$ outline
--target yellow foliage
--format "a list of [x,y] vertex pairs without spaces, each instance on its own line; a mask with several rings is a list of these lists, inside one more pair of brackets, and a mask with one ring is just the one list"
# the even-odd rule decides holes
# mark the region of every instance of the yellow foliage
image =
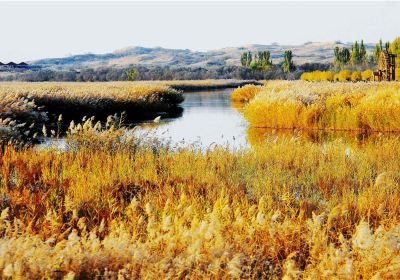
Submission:
[[234,90],[231,96],[232,101],[239,102],[247,102],[252,99],[259,93],[262,88],[261,86],[251,85],[246,85],[242,87],[240,87]]
[[366,70],[361,73],[361,76],[363,81],[373,81],[374,78],[373,71],[369,69]]
[[[325,82],[311,83],[300,81],[293,81],[288,89],[286,82],[284,89],[271,91],[266,89],[257,95],[246,107],[244,111],[245,116],[253,127],[288,128],[300,128],[346,130],[396,131],[400,131],[400,83],[386,83],[372,84],[360,83],[354,84],[342,83],[338,84]],[[345,73],[341,77],[347,77],[349,73]]]
[[336,74],[334,72],[330,71],[321,71],[305,72],[301,74],[300,80],[307,81],[343,81],[341,82],[348,81],[359,81],[363,80],[365,81],[369,81],[373,80],[373,71],[371,70],[366,70],[362,72],[362,73],[358,71],[352,72],[348,70],[343,70]]
[[357,71],[356,71],[352,73],[351,76],[351,81],[355,82],[363,80],[362,79],[362,77],[361,72]]
[[344,81],[350,81],[351,79],[351,75],[352,75],[351,71],[347,70],[343,70],[338,73],[338,77],[339,81],[343,82]]
[[322,71],[316,70],[318,71],[309,72],[305,72],[301,75],[300,79],[306,81],[334,81],[334,72],[330,71]]

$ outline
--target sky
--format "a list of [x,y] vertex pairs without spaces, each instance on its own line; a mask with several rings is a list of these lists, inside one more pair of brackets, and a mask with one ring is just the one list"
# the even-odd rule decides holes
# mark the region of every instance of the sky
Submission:
[[390,41],[400,35],[400,2],[298,2],[170,2],[0,2],[0,62],[18,62],[51,57],[64,57],[72,54],[95,53],[105,53],[130,46],[177,48],[201,51],[250,44],[270,44],[274,42],[282,44],[300,44],[311,41],[315,42],[340,40],[346,42],[362,39],[366,42],[376,42],[381,38],[385,41]]

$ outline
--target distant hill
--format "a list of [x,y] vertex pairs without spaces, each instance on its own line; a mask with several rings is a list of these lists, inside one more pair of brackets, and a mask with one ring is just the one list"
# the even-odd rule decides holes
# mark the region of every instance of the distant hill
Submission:
[[[130,65],[152,65],[163,66],[208,67],[230,65],[240,65],[240,57],[241,53],[248,50],[254,53],[263,50],[270,50],[274,64],[278,62],[282,59],[283,51],[289,49],[293,51],[295,64],[314,63],[327,63],[332,62],[334,50],[335,46],[351,48],[351,43],[333,42],[309,42],[301,45],[280,45],[276,43],[269,45],[259,45],[255,44],[236,47],[231,47],[215,50],[202,52],[185,49],[169,49],[158,47],[154,48],[136,47],[129,47],[104,54],[88,54],[76,55],[60,58],[49,58],[28,62],[32,64],[45,67],[58,68],[85,68],[89,67],[94,68],[105,66],[112,67],[122,67]],[[367,52],[371,53],[375,44],[366,44]]]

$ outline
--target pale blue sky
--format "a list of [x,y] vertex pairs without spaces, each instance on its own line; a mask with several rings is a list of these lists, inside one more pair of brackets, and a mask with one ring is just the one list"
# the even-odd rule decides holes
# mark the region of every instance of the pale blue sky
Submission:
[[116,49],[131,46],[178,48],[197,50],[207,50],[254,43],[265,44],[276,42],[283,44],[299,44],[309,41],[351,41],[362,38],[367,42],[375,42],[381,38],[385,41],[391,40],[400,35],[400,2],[242,2],[100,2],[54,2],[0,2],[0,61],[7,62],[12,60],[16,62],[47,57],[61,57],[72,54],[110,52]]

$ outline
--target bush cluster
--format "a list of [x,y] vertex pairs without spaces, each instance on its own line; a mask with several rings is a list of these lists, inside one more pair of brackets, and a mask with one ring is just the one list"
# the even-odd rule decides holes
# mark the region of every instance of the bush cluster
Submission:
[[305,72],[301,75],[300,79],[306,81],[331,81],[329,82],[338,81],[344,82],[347,81],[351,81],[355,82],[360,81],[373,81],[374,76],[373,75],[373,70],[368,69],[364,71],[357,71],[343,70],[337,73],[330,71],[321,71]]

